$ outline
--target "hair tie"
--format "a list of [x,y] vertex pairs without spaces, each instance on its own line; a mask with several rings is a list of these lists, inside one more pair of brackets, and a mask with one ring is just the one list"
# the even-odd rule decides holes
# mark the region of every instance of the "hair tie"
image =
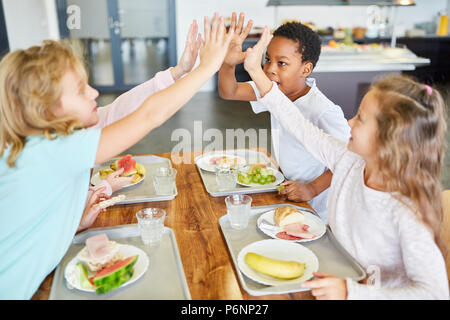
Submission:
[[431,96],[433,91],[432,88],[428,85],[424,85],[425,89],[426,87],[427,93],[430,97]]

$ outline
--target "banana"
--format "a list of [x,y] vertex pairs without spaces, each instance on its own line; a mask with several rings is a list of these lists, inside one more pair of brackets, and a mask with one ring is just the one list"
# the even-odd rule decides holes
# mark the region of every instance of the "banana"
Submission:
[[294,261],[286,261],[269,258],[252,252],[248,252],[245,256],[245,261],[249,267],[259,272],[276,278],[283,279],[293,279],[301,277],[304,273],[305,269],[305,264]]
[[136,165],[137,173],[143,176],[144,176],[146,172],[146,168],[144,167],[145,166],[139,163],[136,163]]

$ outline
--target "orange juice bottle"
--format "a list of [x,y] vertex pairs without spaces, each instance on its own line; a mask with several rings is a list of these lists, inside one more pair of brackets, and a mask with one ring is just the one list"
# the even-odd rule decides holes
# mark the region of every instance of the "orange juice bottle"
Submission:
[[449,23],[448,15],[445,13],[441,13],[440,17],[440,21],[439,26],[437,31],[437,35],[442,36],[444,36],[448,35],[448,21]]

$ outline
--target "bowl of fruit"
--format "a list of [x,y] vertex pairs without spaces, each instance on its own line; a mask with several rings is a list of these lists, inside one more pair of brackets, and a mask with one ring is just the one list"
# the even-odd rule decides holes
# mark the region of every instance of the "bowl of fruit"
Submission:
[[263,164],[254,164],[245,167],[239,170],[237,180],[238,184],[245,186],[251,187],[266,186],[276,186],[284,181],[284,177],[282,173],[272,167],[268,167]]

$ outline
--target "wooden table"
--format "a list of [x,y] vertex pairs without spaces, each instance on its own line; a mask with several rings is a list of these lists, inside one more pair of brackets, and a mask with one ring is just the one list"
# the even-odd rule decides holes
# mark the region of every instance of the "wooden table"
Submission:
[[[193,160],[199,153],[190,153],[191,164],[172,164],[178,171],[176,179],[178,194],[174,200],[168,201],[118,205],[108,208],[106,212],[100,213],[92,228],[137,223],[135,213],[139,210],[146,207],[156,207],[165,209],[167,214],[165,222],[166,226],[173,229],[175,234],[191,296],[195,300],[280,299],[314,299],[310,291],[297,293],[278,295],[251,296],[240,287],[237,274],[218,222],[219,218],[226,214],[225,197],[213,197],[206,191],[196,166]],[[268,193],[250,194],[253,199],[252,206],[259,206],[283,203],[288,203],[311,208],[307,203],[296,203],[285,201],[275,192]],[[48,299],[54,274],[54,270],[43,282],[32,299]],[[171,153],[164,153],[155,155],[171,159]]]

